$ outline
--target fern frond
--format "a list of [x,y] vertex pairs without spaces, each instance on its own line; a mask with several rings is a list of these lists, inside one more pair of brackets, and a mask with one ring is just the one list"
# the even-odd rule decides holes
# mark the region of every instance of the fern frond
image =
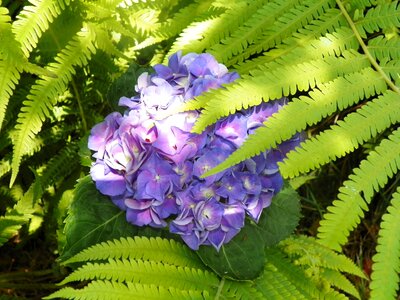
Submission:
[[38,204],[34,203],[32,199],[35,199],[37,195],[41,193],[41,186],[37,184],[32,184],[29,188],[27,192],[25,192],[11,210],[7,211],[5,215],[0,217],[0,246],[11,238],[16,235],[23,225],[29,222],[38,206]]
[[357,299],[361,299],[359,293],[355,287],[344,275],[337,271],[330,269],[325,269],[320,271],[319,275],[321,279],[328,283],[345,292],[353,296]]
[[400,27],[400,16],[399,1],[391,1],[389,2],[383,3],[369,9],[366,15],[362,18],[358,20],[355,24],[360,33],[363,38],[367,37],[367,33],[372,33],[378,31],[382,29],[384,30],[393,27]]
[[121,258],[126,259],[128,258],[135,259],[158,261],[168,264],[179,266],[195,267],[199,267],[201,263],[197,255],[181,244],[173,240],[162,239],[158,237],[154,238],[138,237],[133,238],[129,237],[116,240],[104,242],[100,244],[94,245],[86,249],[64,262],[64,264],[68,264],[78,262],[109,259],[107,258],[117,259]]
[[256,279],[254,285],[257,291],[262,295],[262,299],[302,299],[306,300],[311,299],[310,295],[306,294],[306,295],[301,291],[299,291],[292,281],[286,276],[279,271],[271,264],[267,264],[261,276]]
[[245,60],[252,55],[260,53],[274,47],[286,38],[292,36],[297,31],[309,23],[318,16],[322,14],[326,10],[335,6],[335,1],[327,0],[321,0],[317,1],[313,0],[302,1],[298,6],[295,6],[288,11],[284,12],[281,16],[277,17],[275,22],[251,45],[245,49],[243,53],[235,56],[225,63],[229,66],[233,65]]
[[376,249],[377,253],[373,256],[373,260],[370,289],[371,289],[370,300],[387,299],[395,299],[398,289],[399,291],[400,257],[400,217],[400,189],[399,187],[393,195],[387,213],[383,215],[379,233],[378,244]]
[[344,295],[340,295],[332,290],[323,290],[313,281],[308,279],[303,270],[290,263],[290,262],[281,252],[276,249],[270,248],[266,248],[266,257],[267,261],[266,270],[272,271],[275,274],[279,272],[289,281],[293,284],[298,292],[302,294],[305,299],[346,299]]
[[[344,18],[337,9],[329,9],[320,19],[314,20],[303,28],[297,33],[292,36],[285,39],[275,48],[263,53],[263,55],[239,64],[236,68],[240,74],[245,74],[252,70],[271,62],[280,59],[286,64],[296,64],[307,61],[315,60],[330,55],[340,56],[340,54],[346,50],[358,48],[358,43],[351,29],[345,26],[342,26],[344,22]],[[334,27],[335,31],[331,34],[327,32]]]
[[370,202],[375,191],[376,192],[387,183],[388,179],[394,176],[399,169],[400,163],[400,129],[398,129],[370,153],[366,159],[361,162],[360,167],[354,170],[354,174],[349,176],[349,180],[345,181],[342,187],[339,189],[338,200],[333,201],[333,205],[328,207],[328,211],[324,216],[324,220],[321,220],[318,234],[319,242],[335,250],[340,250],[340,246],[346,242],[349,232],[359,224],[360,218],[364,215],[363,211],[369,210],[367,206]]
[[360,269],[355,265],[353,261],[344,255],[335,253],[330,249],[323,245],[317,240],[313,238],[304,236],[297,236],[286,239],[279,244],[279,247],[290,257],[295,258],[297,264],[305,266],[313,266],[322,267],[325,269],[332,269],[330,270],[345,272],[362,278],[366,278]]
[[0,130],[1,130],[5,116],[6,111],[10,97],[12,94],[14,89],[20,78],[20,74],[26,61],[23,59],[23,55],[20,49],[20,44],[16,41],[11,29],[11,19],[8,14],[8,10],[4,7],[0,7],[0,36],[1,40],[0,47],[0,119]]
[[180,299],[199,299],[203,300],[207,293],[203,293],[198,291],[192,291],[170,288],[165,288],[152,285],[137,284],[129,282],[125,284],[116,282],[104,281],[93,281],[83,288],[84,289],[77,290],[68,287],[60,290],[42,299],[53,299],[57,298],[91,300],[99,300],[118,299],[122,300],[143,299],[155,300],[162,299],[168,300],[169,299],[173,300]]
[[[256,0],[258,1],[244,2],[235,2],[234,5],[211,21],[212,25],[205,29],[203,33],[203,38],[195,40],[190,43],[181,43],[185,40],[184,35],[190,34],[189,26],[186,28],[171,48],[170,53],[182,50],[184,53],[193,52],[201,53],[204,49],[209,49],[214,45],[225,39],[246,20],[258,9],[263,5],[264,0]],[[208,50],[208,52],[212,52]]]
[[22,50],[27,58],[34,48],[35,48],[42,33],[48,29],[50,24],[65,9],[65,6],[69,4],[70,0],[31,0],[30,2],[34,5],[25,6],[22,11],[18,14],[17,19],[13,24],[13,31],[16,37],[16,40],[20,42],[22,46]]
[[376,59],[382,61],[380,60],[391,59],[400,59],[400,51],[398,51],[400,48],[400,38],[398,37],[394,37],[390,39],[385,38],[382,36],[378,36],[378,37],[371,39],[368,44],[368,48],[372,56]]
[[393,124],[400,121],[400,104],[397,93],[387,90],[383,95],[367,103],[360,109],[349,115],[342,121],[315,137],[302,143],[296,151],[292,151],[287,156],[282,163],[279,163],[280,170],[283,176],[290,178],[296,176],[300,173],[307,172],[346,154],[352,151],[361,144]]
[[393,60],[388,60],[390,61],[385,60],[380,63],[380,65],[382,69],[385,73],[389,77],[395,82],[397,83],[399,81],[400,77],[400,59],[397,59]]
[[178,289],[193,290],[202,289],[208,290],[218,288],[219,280],[215,274],[210,272],[199,269],[184,267],[178,267],[158,262],[128,259],[116,260],[111,259],[106,263],[88,263],[79,268],[62,281],[60,284],[64,284],[75,281],[94,280],[104,280],[122,282],[132,282],[144,284],[151,284],[157,282],[159,286],[168,287],[173,287]]
[[360,101],[373,95],[383,93],[386,89],[386,84],[379,74],[370,68],[366,68],[360,72],[354,73],[344,77],[340,77],[326,84],[319,85],[319,89],[315,89],[309,93],[309,97],[304,96],[293,100],[264,122],[265,126],[257,128],[254,133],[247,138],[241,147],[234,152],[222,163],[203,175],[206,176],[217,173],[242,161],[257,155],[262,152],[274,147],[281,142],[290,139],[293,135],[318,122],[324,117],[332,114],[338,109],[342,110]]
[[205,108],[193,127],[192,131],[198,133],[202,132],[206,127],[216,122],[219,118],[224,117],[239,110],[260,104],[262,100],[266,101],[275,99],[312,88],[322,83],[328,82],[336,78],[337,76],[358,71],[369,66],[368,60],[361,55],[351,52],[346,52],[342,58],[330,57],[296,65],[284,65],[270,72],[267,68],[260,68],[260,71],[254,71],[253,76],[245,76],[226,86],[226,89],[211,90],[198,97],[194,100],[187,103],[184,107],[185,110],[189,110]]
[[297,4],[300,0],[292,0],[288,1],[272,1],[267,3],[253,14],[244,20],[247,21],[242,25],[229,36],[221,41],[221,44],[218,44],[212,47],[209,52],[216,57],[219,62],[226,64],[227,61],[235,55],[242,52],[258,38],[260,34],[272,25],[274,21],[291,7]]
[[18,116],[16,128],[18,133],[14,142],[12,166],[12,174],[10,182],[11,187],[18,173],[23,153],[26,152],[25,148],[29,147],[29,143],[40,130],[43,122],[49,116],[49,112],[57,101],[57,96],[64,92],[75,71],[75,67],[84,65],[91,56],[96,50],[94,46],[95,37],[89,28],[83,28],[58,56],[54,59],[58,62],[49,64],[48,70],[57,75],[57,78],[45,78],[37,80],[26,100],[22,109]]

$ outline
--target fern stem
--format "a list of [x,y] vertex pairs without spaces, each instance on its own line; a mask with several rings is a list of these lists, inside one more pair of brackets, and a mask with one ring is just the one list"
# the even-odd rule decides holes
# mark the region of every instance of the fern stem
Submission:
[[76,99],[78,104],[79,110],[81,116],[84,132],[87,132],[87,123],[85,117],[85,116],[81,102],[81,100],[78,89],[75,82],[73,78],[71,80],[71,84],[75,94]]
[[392,81],[382,69],[378,63],[371,54],[368,49],[368,48],[362,39],[353,21],[349,15],[341,0],[336,0],[336,2],[346,19],[354,33],[364,53],[367,57],[375,69],[383,78],[389,87],[395,92],[399,94],[400,94],[400,90]]
[[222,278],[218,287],[218,288],[217,292],[214,298],[214,300],[218,300],[220,297],[222,290],[223,287],[225,282],[225,277],[222,277]]

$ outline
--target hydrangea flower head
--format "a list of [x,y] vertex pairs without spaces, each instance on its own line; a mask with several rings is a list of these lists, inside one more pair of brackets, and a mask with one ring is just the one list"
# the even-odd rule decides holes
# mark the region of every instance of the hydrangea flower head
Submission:
[[219,173],[205,178],[200,176],[223,161],[245,141],[248,135],[263,124],[265,120],[285,104],[285,99],[268,102],[236,113],[219,121],[199,135],[190,132],[199,114],[197,111],[170,114],[181,104],[211,89],[221,88],[239,77],[237,73],[228,71],[224,65],[218,63],[212,55],[190,53],[184,56],[179,52],[170,57],[168,65],[156,65],[152,74],[144,73],[139,76],[135,89],[137,94],[130,98],[122,97],[118,104],[127,108],[123,114],[115,112],[107,116],[104,121],[93,127],[87,146],[94,152],[95,161],[91,168],[91,176],[100,192],[111,197],[112,201],[120,208],[126,211],[127,221],[138,226],[169,227],[170,232],[180,235],[189,247],[196,250],[201,245],[211,245],[219,250],[222,245],[230,241],[243,228],[246,215],[257,222],[264,208],[269,206],[273,196],[281,189],[283,181],[278,171],[277,162],[283,159],[286,153],[298,144],[298,139],[294,138],[276,149],[267,151]]

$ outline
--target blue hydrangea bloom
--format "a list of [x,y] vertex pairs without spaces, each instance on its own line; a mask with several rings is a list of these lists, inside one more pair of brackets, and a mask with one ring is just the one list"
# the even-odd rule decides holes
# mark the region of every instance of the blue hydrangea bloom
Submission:
[[236,113],[219,121],[214,125],[209,127],[201,134],[192,134],[191,130],[199,114],[198,111],[171,114],[177,106],[211,89],[221,88],[239,77],[237,73],[228,71],[224,65],[218,63],[212,55],[190,53],[184,56],[179,52],[170,57],[168,65],[155,65],[153,74],[144,73],[139,76],[136,88],[137,96],[120,98],[119,105],[126,107],[124,114],[114,112],[107,116],[104,121],[93,127],[87,146],[94,152],[95,161],[91,168],[91,176],[100,192],[109,196],[116,205],[126,212],[127,221],[138,226],[169,227],[170,232],[180,235],[189,247],[196,250],[201,245],[211,245],[219,250],[222,245],[230,241],[243,228],[246,215],[257,222],[263,210],[271,204],[272,197],[281,189],[283,181],[278,171],[277,162],[282,160],[286,153],[299,143],[298,136],[282,144],[276,149],[270,150],[219,173],[205,178],[200,178],[203,173],[218,165],[240,146],[256,128],[263,126],[263,122],[285,104],[285,99],[268,102]]

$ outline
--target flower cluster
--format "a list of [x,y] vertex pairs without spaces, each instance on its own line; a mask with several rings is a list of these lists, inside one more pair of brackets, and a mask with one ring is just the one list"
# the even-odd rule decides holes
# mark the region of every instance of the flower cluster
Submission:
[[100,192],[111,197],[112,201],[125,211],[128,222],[139,226],[166,227],[173,233],[179,234],[189,247],[196,249],[201,245],[211,245],[218,249],[233,238],[243,226],[246,215],[258,222],[263,209],[270,205],[272,197],[282,187],[282,179],[278,171],[277,162],[283,159],[285,153],[297,144],[296,138],[284,143],[277,149],[268,151],[217,174],[204,178],[200,177],[204,172],[218,165],[240,146],[250,133],[258,127],[284,104],[284,99],[270,102],[239,112],[224,119],[209,127],[201,134],[191,134],[192,127],[199,113],[194,111],[170,114],[173,109],[188,100],[210,89],[221,88],[223,84],[230,83],[239,77],[237,73],[229,72],[225,66],[219,63],[209,54],[197,54],[191,53],[184,56],[179,52],[170,57],[168,66],[156,65],[154,74],[143,73],[139,78],[136,86],[137,96],[130,98],[122,97],[118,104],[127,108],[123,115],[114,111],[92,129],[88,145],[95,152],[92,156],[96,159],[91,168],[91,176]]

